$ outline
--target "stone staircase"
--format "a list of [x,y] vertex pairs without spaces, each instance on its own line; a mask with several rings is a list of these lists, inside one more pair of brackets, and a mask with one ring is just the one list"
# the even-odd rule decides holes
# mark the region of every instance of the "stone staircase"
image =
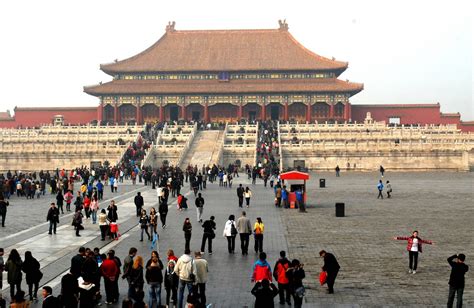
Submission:
[[195,136],[193,141],[180,167],[185,168],[189,165],[193,166],[196,165],[200,168],[202,165],[206,165],[218,164],[220,147],[223,145],[224,131],[219,130],[210,130],[208,131],[198,131]]

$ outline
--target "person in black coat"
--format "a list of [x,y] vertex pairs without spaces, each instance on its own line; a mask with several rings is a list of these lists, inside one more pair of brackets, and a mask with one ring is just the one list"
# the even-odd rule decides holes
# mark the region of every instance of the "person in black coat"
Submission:
[[48,234],[52,234],[53,231],[56,235],[56,232],[57,225],[59,222],[59,210],[60,209],[56,208],[55,203],[51,203],[51,205],[48,211],[46,220],[50,222],[49,230]]
[[[25,258],[23,263],[22,270],[25,274],[29,292],[29,296],[31,301],[37,299],[37,294],[38,290],[39,282],[43,276],[40,270],[40,263],[32,255],[31,251],[25,251]],[[34,292],[32,291],[34,286]]]
[[168,206],[167,202],[163,200],[160,204],[158,210],[160,218],[162,225],[163,230],[166,226],[166,219],[168,211]]
[[3,194],[0,194],[0,216],[2,216],[2,227],[5,227],[5,222],[7,210],[7,206],[9,206],[9,202],[4,200]]
[[322,268],[322,270],[327,272],[327,280],[326,280],[328,287],[328,293],[333,295],[334,291],[333,287],[340,267],[334,255],[323,250],[322,249],[319,253],[320,257],[324,258],[324,264]]
[[61,214],[64,214],[63,206],[64,202],[64,197],[61,191],[59,190],[57,195],[56,196],[56,201],[58,209],[59,210],[61,211]]
[[463,292],[465,284],[465,273],[468,271],[469,267],[464,263],[465,259],[465,254],[460,254],[458,255],[454,255],[448,258],[447,261],[451,267],[451,272],[449,282],[449,293],[447,306],[448,308],[453,307],[454,299],[456,292],[457,294],[457,307],[462,307],[463,297]]
[[110,222],[115,222],[118,220],[117,207],[114,200],[111,200],[111,202],[107,209],[108,210],[108,214],[107,216]]
[[85,247],[80,247],[77,255],[72,258],[71,261],[70,271],[72,275],[73,275],[75,279],[79,278],[82,274],[82,267],[85,260],[85,254],[86,250]]
[[79,292],[79,288],[78,281],[71,272],[70,272],[62,277],[61,282],[61,307],[73,308],[77,308],[78,302]]
[[294,308],[298,308],[302,307],[304,292],[303,280],[305,277],[305,272],[303,268],[303,264],[301,264],[299,260],[295,259],[290,263],[290,267],[287,269],[286,276],[288,279],[288,286],[289,290],[293,297],[294,301]]
[[143,197],[140,192],[137,192],[137,194],[134,199],[134,201],[136,208],[136,216],[139,217],[141,216],[142,209],[144,205],[144,201]]
[[274,297],[278,294],[278,290],[276,286],[272,283],[270,283],[268,279],[264,279],[256,283],[251,292],[256,298],[255,303],[255,307],[270,308],[274,307]]
[[42,290],[43,299],[42,308],[59,308],[60,306],[59,300],[55,297],[52,294],[52,288],[48,286],[44,286]]

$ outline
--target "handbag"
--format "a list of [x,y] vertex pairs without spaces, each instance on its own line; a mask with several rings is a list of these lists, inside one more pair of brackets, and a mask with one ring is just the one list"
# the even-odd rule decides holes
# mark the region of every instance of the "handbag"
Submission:
[[302,286],[298,287],[295,291],[295,295],[300,298],[303,298],[305,295],[305,290],[304,286]]
[[321,285],[324,285],[326,283],[327,277],[327,273],[326,271],[322,271],[319,276],[319,280]]

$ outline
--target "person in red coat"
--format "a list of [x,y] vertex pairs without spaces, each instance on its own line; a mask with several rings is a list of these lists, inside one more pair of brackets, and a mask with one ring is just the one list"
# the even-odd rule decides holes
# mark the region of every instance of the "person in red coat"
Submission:
[[259,260],[256,261],[253,267],[252,282],[260,282],[265,279],[266,279],[271,282],[272,280],[272,275],[271,268],[270,264],[265,260],[267,256],[265,252],[261,252],[259,255]]
[[418,231],[414,230],[411,237],[394,237],[395,240],[406,240],[407,242],[407,250],[409,253],[409,273],[415,274],[417,269],[418,255],[418,253],[422,253],[422,244],[427,244],[431,245],[435,243],[434,242],[429,240],[424,240],[418,237]]
[[116,262],[115,263],[114,256],[110,253],[107,254],[107,259],[103,261],[103,262],[100,268],[101,274],[104,278],[104,283],[106,295],[106,304],[111,304],[118,300],[118,294],[114,294],[117,289],[114,285],[118,283],[117,278],[119,273],[119,269]]
[[291,296],[289,286],[289,281],[286,275],[287,270],[290,266],[290,261],[286,257],[286,252],[281,250],[279,259],[276,263],[274,268],[273,275],[275,279],[278,283],[279,297],[279,303],[283,305],[285,304],[285,292],[286,294],[286,302],[291,306]]

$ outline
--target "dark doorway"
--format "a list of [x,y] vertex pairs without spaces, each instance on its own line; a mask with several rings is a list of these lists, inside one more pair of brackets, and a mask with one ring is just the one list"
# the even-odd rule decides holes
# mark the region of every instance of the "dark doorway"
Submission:
[[280,109],[278,105],[277,106],[273,105],[274,106],[271,106],[270,114],[271,116],[271,120],[279,120],[279,111]]
[[177,121],[179,117],[179,110],[178,106],[170,106],[170,121]]
[[256,111],[249,111],[249,121],[255,121],[256,119]]
[[192,120],[195,121],[200,121],[200,112],[198,111],[193,111],[192,114]]

